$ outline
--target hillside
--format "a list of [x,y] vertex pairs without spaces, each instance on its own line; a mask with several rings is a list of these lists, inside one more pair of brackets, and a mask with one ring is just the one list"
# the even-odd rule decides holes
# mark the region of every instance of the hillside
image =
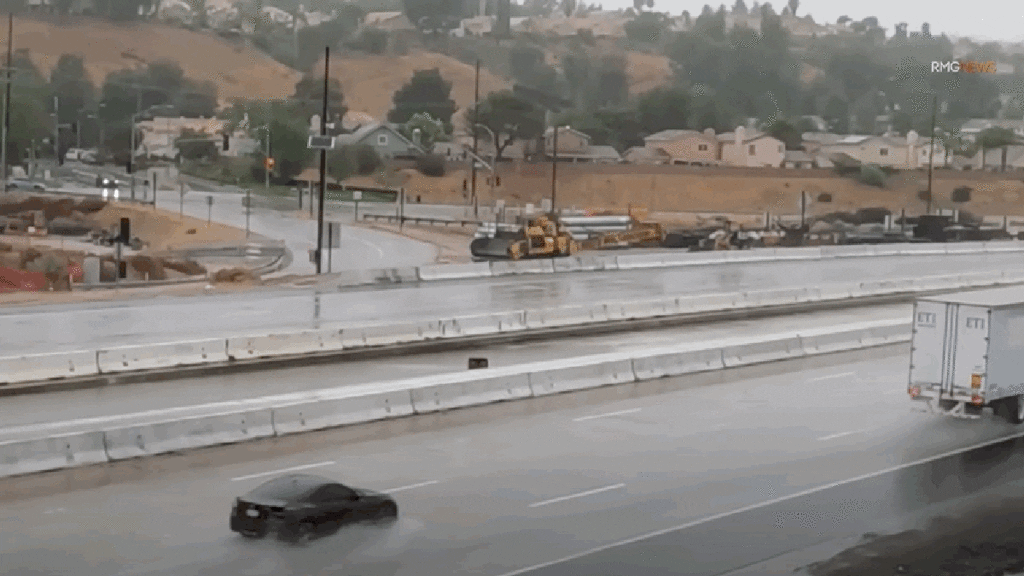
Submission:
[[[392,106],[392,95],[411,79],[415,70],[438,68],[443,78],[453,84],[452,98],[461,110],[474,102],[474,67],[444,55],[427,52],[419,52],[403,56],[345,56],[340,59],[332,58],[331,75],[341,81],[346,104],[350,110],[367,113],[376,118],[383,119]],[[480,87],[481,98],[492,92],[511,88],[512,83],[481,68]],[[315,69],[323,69],[322,59]]]
[[63,25],[34,19],[15,18],[14,49],[29,49],[31,59],[46,76],[64,53],[75,53],[84,57],[87,71],[96,86],[100,86],[108,73],[158,60],[171,60],[179,63],[188,78],[215,82],[223,101],[243,97],[282,98],[291,94],[300,74],[273,60],[257,49],[230,42],[211,33],[199,33],[160,24],[146,23],[118,24],[92,18],[68,17],[63,20]]

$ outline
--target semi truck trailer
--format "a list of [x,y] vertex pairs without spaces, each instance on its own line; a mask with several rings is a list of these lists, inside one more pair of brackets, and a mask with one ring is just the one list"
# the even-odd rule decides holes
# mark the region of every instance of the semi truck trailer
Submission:
[[913,329],[908,390],[909,398],[927,404],[932,412],[962,418],[980,418],[986,408],[1015,424],[1024,423],[1024,287],[1006,287],[919,298],[914,304]]

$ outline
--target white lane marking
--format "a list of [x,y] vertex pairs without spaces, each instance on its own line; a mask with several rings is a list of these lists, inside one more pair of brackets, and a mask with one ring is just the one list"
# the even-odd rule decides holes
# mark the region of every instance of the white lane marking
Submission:
[[533,508],[542,506],[567,500],[586,496],[617,489],[624,487],[625,483],[621,483],[613,485],[564,496],[530,504],[529,507]]
[[427,481],[419,483],[403,486],[383,491],[384,493],[391,494],[398,492],[431,485],[438,484],[440,481]]
[[813,378],[812,377],[811,381],[819,381],[828,379],[837,378],[855,375],[857,373],[850,371],[852,372],[847,372],[836,374],[829,375]]
[[837,433],[817,438],[820,441],[825,441],[842,437],[862,433],[867,431],[870,429],[861,429],[850,431]]
[[239,481],[251,479],[283,473],[304,470],[336,464],[334,461],[325,461],[317,463],[298,466],[259,473],[232,478],[232,481]]
[[633,413],[641,411],[641,408],[631,409],[618,411],[582,417],[573,419],[574,422],[578,422],[593,419],[626,414]]
[[947,452],[843,480],[819,486],[784,496],[716,514],[675,526],[650,532],[590,549],[585,551],[546,562],[504,573],[497,576],[516,576],[577,559],[600,552],[671,533],[691,528],[728,517],[785,502],[848,484],[870,479],[932,462],[981,448],[1024,437],[1024,432],[1022,432]]
[[66,508],[54,508],[56,509],[51,509],[44,511],[44,514],[48,514],[48,515],[60,512],[64,512]]
[[384,252],[380,247],[356,234],[345,234],[345,230],[343,227],[342,232],[342,241],[348,240],[363,244],[372,248],[378,253],[378,257],[382,260],[384,259]]

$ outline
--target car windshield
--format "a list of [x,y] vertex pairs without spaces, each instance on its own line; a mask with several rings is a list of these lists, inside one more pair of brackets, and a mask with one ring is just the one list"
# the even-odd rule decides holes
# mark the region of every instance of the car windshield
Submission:
[[248,498],[260,500],[261,499],[285,500],[289,501],[303,498],[319,487],[326,483],[330,483],[328,479],[310,475],[289,475],[269,481],[256,488],[247,494]]

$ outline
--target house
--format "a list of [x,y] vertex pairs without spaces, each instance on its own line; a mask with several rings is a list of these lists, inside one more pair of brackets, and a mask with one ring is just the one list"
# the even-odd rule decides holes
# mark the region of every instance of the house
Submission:
[[183,134],[186,130],[202,134],[199,138],[208,138],[221,146],[223,133],[226,127],[226,122],[215,118],[157,117],[152,119],[137,122],[137,128],[142,135],[142,139],[137,144],[137,153],[148,156],[173,157],[177,155],[175,143]]
[[646,137],[644,147],[656,158],[668,158],[667,163],[674,164],[712,165],[717,163],[721,160],[719,143],[714,134],[714,130],[709,128],[702,132],[691,130],[676,129],[664,130]]
[[785,147],[783,142],[767,134],[748,129],[741,126],[731,133],[727,133],[717,136],[720,146],[720,158],[723,163],[733,166],[762,167],[782,167],[785,159]]
[[923,168],[927,168],[930,161],[936,167],[946,166],[952,159],[953,155],[949,153],[949,157],[947,161],[947,154],[941,141],[937,137],[934,143],[934,156],[932,153],[930,139],[923,139],[919,141],[917,148],[917,167]]
[[591,144],[591,136],[567,126],[559,127],[557,149],[553,146],[555,133],[553,128],[548,128],[544,135],[544,149],[549,159],[553,152],[557,159],[575,162],[614,163],[620,163],[622,158],[612,146],[596,146]]
[[921,166],[921,154],[920,149],[922,144],[915,131],[910,131],[905,138],[888,135],[880,136],[860,135],[804,134],[804,147],[807,152],[824,154],[835,161],[836,155],[844,155],[861,164],[875,164],[897,169],[915,169]]
[[363,22],[363,28],[374,28],[386,31],[400,31],[415,30],[416,28],[404,13],[400,11],[394,11],[390,12],[371,12],[367,14]]
[[[1002,171],[1004,159],[1004,148],[997,148],[984,151],[980,150],[969,161],[968,165],[974,170]],[[1005,170],[1011,171],[1024,169],[1024,146],[1020,145],[1013,145],[1005,147]]]
[[783,167],[793,169],[802,169],[815,167],[815,160],[811,155],[803,151],[785,151],[784,156],[784,162]]
[[393,125],[381,123],[372,123],[361,127],[349,134],[344,134],[336,137],[336,146],[357,145],[361,144],[370,146],[375,149],[382,158],[398,158],[422,155],[425,151],[403,135]]
[[672,159],[665,151],[657,148],[652,149],[645,146],[635,146],[628,149],[622,156],[624,161],[633,164],[653,164],[657,165],[670,164]]
[[477,17],[468,18],[461,20],[460,26],[452,31],[451,34],[456,37],[473,36],[480,37],[491,34],[494,26],[494,18],[490,16],[475,16]]

